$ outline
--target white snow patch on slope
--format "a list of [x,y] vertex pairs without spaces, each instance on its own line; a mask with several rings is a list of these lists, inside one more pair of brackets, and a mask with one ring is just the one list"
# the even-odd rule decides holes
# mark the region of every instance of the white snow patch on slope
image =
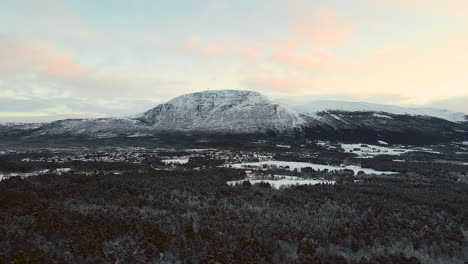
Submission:
[[381,114],[375,113],[373,113],[373,116],[376,117],[382,118],[393,119],[391,116]]

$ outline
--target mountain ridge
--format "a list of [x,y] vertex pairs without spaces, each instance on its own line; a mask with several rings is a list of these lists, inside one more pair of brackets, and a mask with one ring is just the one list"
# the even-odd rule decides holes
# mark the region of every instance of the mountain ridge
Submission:
[[442,118],[454,122],[461,122],[468,121],[468,115],[462,112],[457,112],[444,109],[425,107],[407,107],[395,105],[379,104],[364,102],[347,101],[325,100],[313,100],[305,102],[296,103],[286,100],[283,103],[280,99],[275,102],[282,103],[299,112],[307,113],[311,114],[323,111],[334,110],[347,111],[351,112],[364,111],[387,112],[388,113],[404,115],[404,114],[413,115],[424,115]]
[[[133,117],[127,118],[72,119],[55,121],[41,125],[33,126],[29,129],[25,126],[16,126],[14,131],[15,135],[34,136],[56,136],[61,135],[95,137],[101,137],[147,135],[178,132],[183,133],[232,134],[272,134],[276,135],[287,134],[310,139],[357,140],[369,138],[387,141],[411,143],[411,140],[433,142],[468,139],[468,125],[461,122],[455,122],[438,117],[423,115],[397,114],[381,111],[374,111],[360,108],[355,111],[335,110],[326,110],[306,112],[300,112],[272,101],[260,93],[252,91],[238,90],[215,90],[181,95]],[[8,135],[13,133],[7,126],[0,126],[0,135]]]

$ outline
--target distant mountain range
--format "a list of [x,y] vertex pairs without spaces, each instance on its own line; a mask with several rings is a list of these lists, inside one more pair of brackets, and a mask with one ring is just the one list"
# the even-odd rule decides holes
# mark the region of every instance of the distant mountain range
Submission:
[[367,141],[380,140],[397,143],[430,143],[455,140],[468,140],[468,130],[467,119],[465,114],[436,109],[420,108],[405,108],[394,106],[372,104],[329,101],[316,101],[303,105],[292,105],[288,107],[273,102],[258,92],[239,90],[221,90],[217,91],[207,91],[182,95],[145,112],[129,118],[69,119],[40,124],[12,124],[0,125],[0,135],[7,136],[72,136],[95,137],[135,137],[156,135],[162,133],[238,134],[253,134],[273,136],[286,135],[310,139],[351,140]]
[[466,113],[449,111],[444,109],[431,108],[427,107],[404,107],[392,105],[376,104],[364,102],[332,101],[334,100],[312,100],[299,103],[294,103],[286,101],[283,104],[290,107],[295,110],[302,113],[314,113],[331,110],[338,110],[350,112],[361,112],[365,111],[384,112],[401,115],[420,115],[437,117],[451,121],[456,122],[468,121]]

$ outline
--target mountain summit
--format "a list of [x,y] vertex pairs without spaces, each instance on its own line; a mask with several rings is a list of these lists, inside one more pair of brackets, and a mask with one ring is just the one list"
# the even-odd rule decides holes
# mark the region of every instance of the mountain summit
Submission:
[[272,102],[266,97],[258,92],[238,90],[216,90],[182,95],[171,100],[137,116],[137,120],[141,121],[151,126],[156,130],[181,131],[198,131],[221,132],[250,133],[262,132],[266,130],[273,130],[283,132],[298,126],[304,122],[297,112]]

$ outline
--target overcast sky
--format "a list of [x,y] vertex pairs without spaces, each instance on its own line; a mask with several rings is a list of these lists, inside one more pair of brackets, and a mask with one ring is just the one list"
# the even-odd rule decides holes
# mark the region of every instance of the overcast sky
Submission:
[[234,0],[33,0],[3,0],[0,13],[0,120],[50,119],[55,117],[96,116],[126,116],[141,112],[181,94],[212,89],[243,89],[259,91],[273,99],[288,98],[339,99],[389,104],[430,106],[468,113],[468,1],[464,0]]

